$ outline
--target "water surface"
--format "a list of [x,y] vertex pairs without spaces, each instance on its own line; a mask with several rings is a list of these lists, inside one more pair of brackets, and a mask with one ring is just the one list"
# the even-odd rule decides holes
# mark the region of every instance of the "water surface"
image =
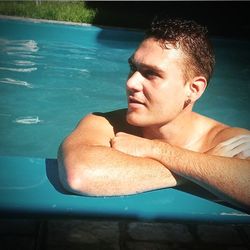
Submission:
[[[57,24],[0,19],[0,142],[0,155],[16,155],[42,157],[51,157],[55,158],[58,146],[64,137],[70,133],[80,119],[89,112],[98,111],[107,111],[126,107],[125,84],[128,71],[127,59],[137,46],[143,36],[141,32],[117,29]],[[224,39],[217,37],[213,37],[216,54],[216,68],[214,76],[202,99],[198,101],[195,110],[203,114],[233,126],[238,126],[250,129],[250,116],[249,105],[250,83],[250,42],[236,39]]]

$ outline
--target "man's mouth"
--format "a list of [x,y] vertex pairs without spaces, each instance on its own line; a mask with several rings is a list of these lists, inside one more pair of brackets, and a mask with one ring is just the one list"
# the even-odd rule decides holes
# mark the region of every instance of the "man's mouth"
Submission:
[[139,99],[132,96],[129,96],[128,101],[128,105],[131,107],[137,108],[140,107],[145,106],[145,102]]

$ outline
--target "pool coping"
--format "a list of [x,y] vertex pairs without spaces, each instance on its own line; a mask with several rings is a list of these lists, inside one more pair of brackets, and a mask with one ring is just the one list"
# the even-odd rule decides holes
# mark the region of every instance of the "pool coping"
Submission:
[[26,17],[15,16],[5,15],[0,14],[0,19],[6,19],[19,21],[23,21],[37,23],[45,23],[56,24],[67,25],[76,26],[91,27],[95,27],[111,29],[123,30],[130,31],[138,32],[142,32],[145,30],[141,29],[133,28],[128,28],[117,26],[110,26],[94,24],[86,23],[73,22],[67,21],[63,21],[46,19],[42,19]]
[[[202,190],[197,189],[191,186],[184,188],[165,188],[131,195],[109,196],[93,196],[72,194],[66,191],[62,186],[59,177],[59,167],[56,159],[26,157],[0,156],[0,218],[39,218],[47,219],[51,218],[74,219],[109,219],[130,220],[168,222],[193,222],[243,224],[250,224],[250,214],[246,211],[240,210],[222,202],[215,197],[212,197]],[[46,197],[46,199],[41,199],[41,197]]]

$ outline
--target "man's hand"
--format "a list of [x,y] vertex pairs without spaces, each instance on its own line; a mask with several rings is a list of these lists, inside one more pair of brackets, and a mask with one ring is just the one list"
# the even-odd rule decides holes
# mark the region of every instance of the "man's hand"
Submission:
[[133,156],[144,157],[150,157],[152,148],[152,141],[148,139],[143,138],[136,136],[121,132],[120,132],[115,135],[115,137],[110,140],[110,143],[111,147],[119,151]]
[[220,156],[231,157],[233,157],[241,159],[246,159],[250,157],[250,135],[239,135],[222,142],[218,144],[218,145],[206,152],[208,154]]

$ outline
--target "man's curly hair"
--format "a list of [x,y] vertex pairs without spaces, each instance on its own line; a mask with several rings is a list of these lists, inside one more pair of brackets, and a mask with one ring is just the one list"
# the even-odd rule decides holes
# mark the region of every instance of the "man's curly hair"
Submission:
[[156,17],[153,21],[150,28],[146,33],[145,39],[152,37],[161,42],[164,48],[169,48],[169,44],[175,47],[173,48],[179,48],[183,51],[186,56],[185,60],[184,75],[187,81],[188,77],[193,77],[201,75],[207,79],[207,83],[210,80],[213,70],[215,62],[215,58],[213,48],[211,43],[208,37],[208,33],[207,28],[200,25],[193,21],[184,20],[180,19],[165,19],[167,18],[160,19]]

